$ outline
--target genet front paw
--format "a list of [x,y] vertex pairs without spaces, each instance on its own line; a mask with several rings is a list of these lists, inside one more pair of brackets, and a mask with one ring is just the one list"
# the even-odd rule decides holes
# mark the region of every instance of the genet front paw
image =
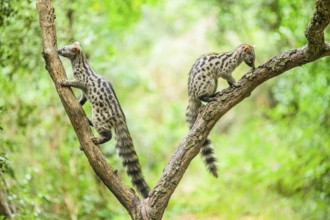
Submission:
[[69,85],[68,81],[66,80],[62,80],[61,82],[60,80],[60,85],[66,87],[70,86]]
[[231,87],[234,88],[238,88],[242,86],[242,85],[235,83],[236,84],[232,84]]
[[93,136],[92,141],[96,146],[97,144],[98,146],[99,142],[98,138],[94,137]]

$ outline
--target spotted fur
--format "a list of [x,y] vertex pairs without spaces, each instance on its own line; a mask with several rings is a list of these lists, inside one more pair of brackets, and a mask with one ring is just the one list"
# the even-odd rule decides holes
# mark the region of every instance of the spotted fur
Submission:
[[[253,46],[246,44],[241,44],[231,52],[221,53],[212,53],[204,55],[197,59],[193,65],[189,74],[188,85],[188,94],[189,98],[188,105],[186,112],[186,119],[190,129],[192,128],[196,120],[200,108],[203,102],[210,102],[216,93],[218,81],[219,76],[220,77],[226,80],[230,86],[234,86],[236,80],[231,76],[234,69],[244,61],[248,65],[253,68],[254,68],[255,55]],[[201,149],[201,155],[210,172],[216,177],[218,176],[217,171],[216,160],[210,139],[207,139]]]
[[92,106],[92,121],[89,120],[90,124],[95,127],[96,131],[101,135],[97,138],[95,137],[91,140],[96,144],[102,144],[108,141],[112,138],[112,129],[114,129],[116,137],[116,147],[122,160],[123,165],[126,169],[127,174],[131,177],[132,183],[144,197],[147,197],[149,193],[149,188],[143,177],[138,158],[134,148],[133,142],[127,126],[125,116],[111,84],[101,76],[95,73],[87,61],[80,45],[76,42],[71,45],[66,46],[58,50],[58,54],[71,60],[73,69],[73,73],[74,79],[64,81],[60,84],[63,86],[71,86],[81,89],[83,92],[79,102],[83,105],[88,99]]

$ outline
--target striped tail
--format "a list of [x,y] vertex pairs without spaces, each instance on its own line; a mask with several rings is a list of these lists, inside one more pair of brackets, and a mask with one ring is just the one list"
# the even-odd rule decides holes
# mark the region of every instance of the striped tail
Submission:
[[[208,137],[205,142],[203,144],[201,148],[201,156],[207,168],[212,174],[213,176],[218,177],[217,168],[217,161],[215,156],[213,147],[210,139]],[[190,129],[192,128],[197,118],[201,104],[202,104],[200,100],[192,99],[194,98],[189,98],[188,105],[186,112],[186,120],[188,124]]]
[[217,178],[218,177],[217,168],[217,162],[212,144],[211,140],[208,137],[203,144],[201,148],[201,156],[207,168],[211,173],[213,176]]
[[127,174],[131,177],[131,182],[142,195],[144,198],[148,197],[149,191],[150,191],[149,187],[145,181],[142,172],[136,152],[135,153],[133,142],[126,124],[125,121],[119,121],[115,128],[116,140],[116,149],[118,150],[119,154],[119,155],[122,159],[122,163],[123,165],[126,169]]
[[201,102],[200,100],[192,99],[194,98],[189,98],[187,110],[186,108],[186,120],[189,126],[189,128],[190,130],[193,126],[197,118],[199,112],[199,108],[200,108],[202,103]]

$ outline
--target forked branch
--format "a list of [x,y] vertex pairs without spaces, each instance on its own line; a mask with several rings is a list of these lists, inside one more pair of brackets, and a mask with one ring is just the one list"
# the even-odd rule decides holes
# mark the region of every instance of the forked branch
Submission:
[[237,82],[238,87],[225,89],[216,97],[215,101],[211,102],[204,107],[193,127],[186,137],[181,141],[168,164],[154,189],[152,189],[148,198],[141,200],[128,186],[124,185],[120,179],[116,174],[115,170],[109,166],[98,148],[91,141],[92,133],[83,110],[76,100],[71,90],[66,88],[62,88],[59,84],[61,80],[66,78],[65,72],[62,64],[56,53],[56,33],[54,21],[54,11],[50,0],[37,0],[37,6],[40,18],[40,26],[42,31],[44,48],[43,54],[46,64],[46,68],[53,80],[64,107],[70,119],[85,154],[94,170],[99,177],[127,210],[133,219],[148,219],[157,220],[161,219],[171,196],[179,183],[184,173],[188,167],[191,161],[198,153],[202,144],[216,123],[224,114],[251,94],[254,89],[267,80],[277,76],[295,67],[300,66],[326,56],[330,56],[330,44],[324,42],[324,30],[328,26],[330,18],[330,0],[318,0],[316,4],[316,9],[310,22],[305,32],[308,44],[299,48],[293,49],[273,57],[259,66],[252,72],[247,73]]

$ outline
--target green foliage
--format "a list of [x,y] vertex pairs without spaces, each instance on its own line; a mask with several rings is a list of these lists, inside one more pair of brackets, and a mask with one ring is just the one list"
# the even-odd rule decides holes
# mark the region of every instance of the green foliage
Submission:
[[13,1],[8,0],[4,0],[0,2],[0,26],[3,26],[6,22],[8,17],[9,17],[15,13],[15,11],[12,7],[12,4],[15,2]]
[[[184,118],[187,99],[186,91],[187,75],[194,60],[203,53],[214,51],[227,51],[243,42],[256,44],[257,65],[288,48],[300,47],[305,44],[304,31],[314,10],[314,4],[303,1],[271,0],[256,2],[244,0],[239,3],[227,1],[158,1],[154,0],[108,1],[74,0],[70,1],[54,1],[56,17],[58,43],[59,47],[75,41],[80,41],[94,69],[112,82],[124,110],[147,181],[154,186],[172,154],[176,145],[188,131]],[[163,219],[325,219],[329,215],[330,185],[329,101],[330,93],[328,68],[330,59],[326,58],[290,71],[258,88],[251,97],[226,114],[211,133],[220,166],[220,179],[214,179],[206,170],[200,158],[196,158],[188,169],[171,200]],[[0,1],[0,83],[1,87],[0,112],[0,171],[7,184],[10,194],[7,198],[18,207],[17,219],[129,219],[128,214],[94,174],[84,155],[79,149],[79,144],[46,70],[41,55],[42,47],[37,13],[33,1]],[[100,146],[110,164],[116,168],[126,183],[130,185],[112,142]],[[236,80],[249,68],[242,64],[234,74]],[[68,78],[72,77],[70,62],[63,59]],[[227,86],[223,80],[219,80],[219,90]],[[87,115],[92,115],[88,103],[85,108]]]

